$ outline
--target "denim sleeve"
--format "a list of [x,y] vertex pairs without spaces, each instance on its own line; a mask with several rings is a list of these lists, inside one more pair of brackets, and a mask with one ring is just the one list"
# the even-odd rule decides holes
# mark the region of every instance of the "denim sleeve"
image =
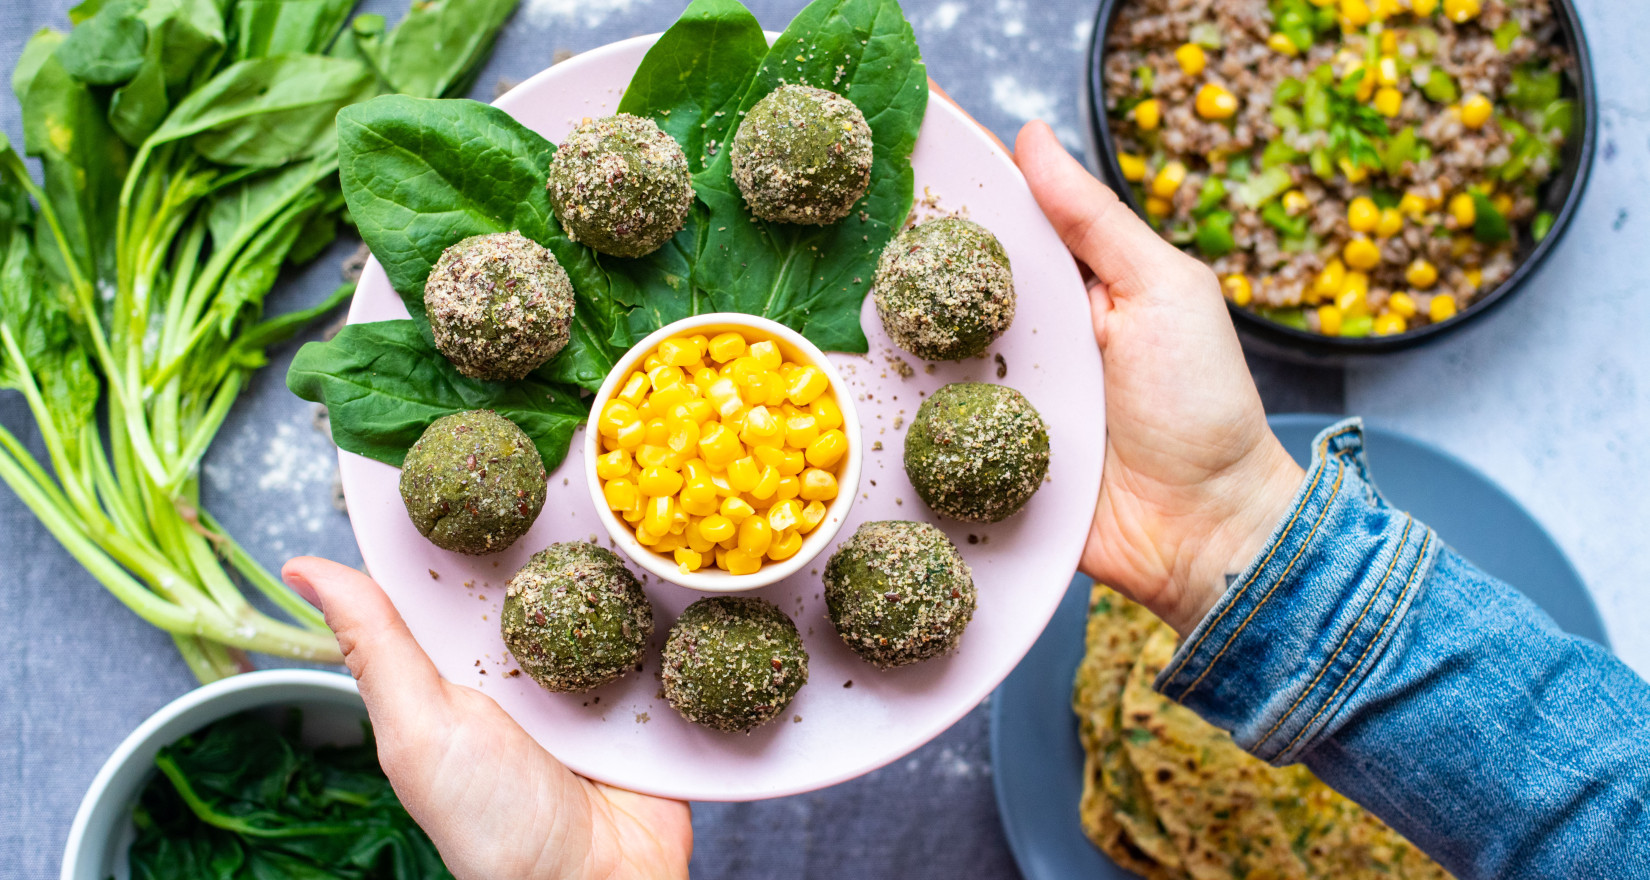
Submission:
[[1383,501],[1366,470],[1361,423],[1354,418],[1328,429],[1315,440],[1313,463],[1294,504],[1268,543],[1179,649],[1156,683],[1159,690],[1231,733],[1238,744],[1273,764],[1303,762],[1325,782],[1371,810],[1461,878],[1650,877],[1650,687],[1605,649],[1566,634],[1526,598],[1458,556],[1431,529]]

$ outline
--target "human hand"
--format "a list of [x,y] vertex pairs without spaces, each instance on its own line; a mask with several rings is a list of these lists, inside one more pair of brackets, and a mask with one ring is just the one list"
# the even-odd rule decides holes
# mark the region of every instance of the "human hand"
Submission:
[[1164,240],[1066,152],[1045,123],[1032,121],[1018,135],[1015,157],[1038,203],[1071,252],[1095,274],[1089,293],[1094,331],[1103,356],[1107,432],[1103,482],[1081,569],[1139,602],[1183,634],[1191,631],[1225,591],[1227,575],[1240,573],[1261,549],[1290,504],[1304,474],[1271,432],[1212,270]]
[[323,611],[359,687],[374,726],[380,763],[410,816],[427,832],[456,878],[546,878],[550,880],[641,878],[687,878],[691,846],[689,806],[613,788],[578,777],[548,753],[492,700],[478,691],[443,680],[380,587],[364,574],[327,560],[307,557],[288,561],[282,572],[285,581]]

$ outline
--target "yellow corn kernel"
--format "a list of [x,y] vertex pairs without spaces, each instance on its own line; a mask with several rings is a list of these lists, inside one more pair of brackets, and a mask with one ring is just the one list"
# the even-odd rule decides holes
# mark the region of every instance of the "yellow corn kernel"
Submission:
[[1166,216],[1172,212],[1172,203],[1166,199],[1155,196],[1148,196],[1145,201],[1145,207],[1148,215],[1155,217],[1162,217]]
[[1504,216],[1509,215],[1512,211],[1514,205],[1512,196],[1507,192],[1498,193],[1491,197],[1491,204]]
[[1326,304],[1318,307],[1316,311],[1319,321],[1319,329],[1322,334],[1332,336],[1339,336],[1342,323],[1342,313],[1336,305]]
[[1187,174],[1187,167],[1179,161],[1170,161],[1164,165],[1153,180],[1151,186],[1152,195],[1166,199],[1174,195],[1185,179]]
[[624,476],[630,473],[632,465],[631,455],[623,449],[617,449],[598,457],[596,468],[598,479],[609,480]]
[[1145,158],[1134,154],[1119,152],[1117,157],[1120,169],[1125,179],[1132,182],[1139,182],[1145,179],[1147,168]]
[[1245,307],[1252,299],[1252,284],[1244,274],[1229,274],[1223,280],[1223,289],[1228,299],[1236,305]]
[[784,426],[778,417],[765,406],[759,405],[750,410],[746,415],[740,436],[741,440],[749,446],[777,446],[784,442]]
[[645,374],[639,371],[631,373],[616,396],[633,407],[639,405],[648,390],[648,381]]
[[711,359],[717,363],[726,363],[744,355],[747,349],[746,341],[740,333],[730,331],[719,334],[709,340],[707,352]]
[[643,362],[642,371],[647,373],[660,366],[663,365],[663,361],[659,358],[657,352],[650,352]]
[[1380,22],[1408,11],[1399,0],[1375,0],[1372,10],[1372,16]]
[[1464,228],[1472,226],[1476,220],[1476,206],[1470,194],[1466,193],[1458,193],[1449,199],[1448,208],[1449,212],[1456,222],[1458,228]]
[[[1401,80],[1396,59],[1391,57],[1384,57],[1377,63],[1377,82],[1379,86],[1392,87],[1397,86]],[[1387,31],[1383,36],[1392,33]]]
[[1381,261],[1380,247],[1368,239],[1360,236],[1350,240],[1343,249],[1343,258],[1347,266],[1359,270],[1367,270],[1372,269],[1379,265]]
[[811,468],[803,472],[801,479],[801,498],[806,501],[828,501],[837,497],[839,490],[838,483],[834,475],[827,471],[819,468]]
[[711,404],[715,412],[726,419],[744,409],[743,401],[740,396],[738,386],[732,378],[722,377],[716,380],[706,392],[705,397]]
[[809,502],[803,507],[799,529],[803,533],[808,533],[815,529],[824,519],[827,512],[827,507],[823,502],[815,500]]
[[1365,0],[1340,0],[1341,23],[1344,27],[1353,28],[1361,28],[1368,24],[1372,17],[1372,13]]
[[648,530],[645,526],[638,526],[635,531],[638,542],[647,547],[652,547],[658,544],[662,537]]
[[617,437],[619,431],[626,426],[640,420],[640,414],[636,407],[624,400],[611,400],[603,410],[598,425],[599,432],[602,436]]
[[699,521],[697,525],[697,531],[702,538],[713,543],[719,543],[733,537],[736,533],[736,524],[729,518],[719,514],[712,514]]
[[1351,317],[1364,315],[1368,313],[1368,289],[1361,287],[1350,285],[1338,294],[1334,304],[1340,310],[1342,317]]
[[717,511],[720,499],[714,485],[706,479],[686,484],[681,490],[678,503],[684,512],[693,516],[707,516]]
[[844,433],[836,428],[823,433],[807,447],[805,457],[808,463],[817,468],[828,468],[834,466],[847,452],[848,442]]
[[1349,203],[1347,215],[1349,225],[1354,232],[1368,233],[1374,230],[1379,222],[1380,210],[1372,199],[1366,196],[1359,196]]
[[773,536],[773,529],[765,518],[753,515],[743,520],[738,527],[738,549],[759,558],[767,551]]
[[673,532],[662,537],[651,547],[655,552],[666,555],[672,554],[676,551],[687,546],[687,541],[684,535]]
[[1388,86],[1384,86],[1377,91],[1374,97],[1374,106],[1378,113],[1389,118],[1397,116],[1401,110],[1403,95],[1398,89]]
[[696,448],[701,435],[701,430],[698,423],[685,417],[669,421],[670,431],[665,445],[677,455],[690,455]]
[[780,533],[795,528],[800,524],[803,504],[797,500],[791,499],[775,503],[768,512],[767,520],[774,533]]
[[1440,0],[1411,0],[1411,11],[1418,17],[1424,17],[1432,15],[1438,8]]
[[1214,83],[1205,83],[1198,91],[1194,100],[1194,106],[1198,115],[1206,119],[1218,120],[1231,118],[1237,112],[1239,105],[1237,97],[1224,87]]
[[1402,232],[1404,224],[1403,215],[1395,208],[1382,209],[1375,231],[1378,238],[1390,238]]
[[830,386],[824,372],[813,366],[804,366],[796,371],[784,387],[785,396],[793,404],[800,407],[807,406],[819,399]]
[[779,480],[778,486],[774,497],[776,501],[785,501],[800,497],[801,482],[798,476],[790,475],[782,475]]
[[1318,7],[1328,7],[1337,5],[1338,0],[1310,0],[1311,4]]
[[706,366],[693,371],[692,378],[692,383],[701,395],[705,394],[719,377],[717,373],[713,368]]
[[1267,46],[1274,52],[1289,57],[1296,57],[1299,53],[1299,49],[1288,36],[1280,32],[1274,32],[1268,37]]
[[1341,287],[1335,293],[1336,300],[1350,291],[1357,291],[1366,296],[1370,288],[1370,277],[1362,271],[1352,271],[1347,274]]
[[673,558],[677,562],[679,573],[688,574],[695,572],[703,566],[703,557],[702,552],[696,551],[688,547],[674,549]]
[[1282,196],[1281,203],[1287,213],[1292,217],[1300,214],[1310,207],[1310,201],[1300,189],[1294,189],[1287,192]]
[[619,478],[606,481],[603,486],[603,496],[610,510],[621,511],[631,507],[639,496],[638,492],[634,483],[628,479]]
[[785,422],[785,445],[796,448],[806,448],[819,434],[817,419],[808,414],[801,414],[787,418]]
[[[1406,282],[1411,286],[1421,290],[1429,289],[1435,284],[1438,278],[1438,273],[1436,267],[1424,258],[1418,258],[1406,267],[1405,274]],[[1413,303],[1410,312],[1405,315],[1413,314]]]
[[1349,158],[1344,156],[1337,160],[1337,165],[1350,183],[1357,184],[1367,179],[1369,174],[1369,169],[1362,165],[1353,163]]
[[663,364],[652,369],[648,373],[649,381],[655,392],[681,383],[684,379],[684,373],[680,367]]
[[646,508],[642,526],[655,535],[662,536],[669,533],[674,522],[675,506],[674,500],[668,496],[650,498],[646,503]]
[[1346,279],[1347,271],[1345,264],[1338,258],[1332,258],[1316,278],[1313,285],[1313,293],[1320,299],[1334,296],[1340,290]]
[[840,427],[844,423],[842,411],[835,401],[828,397],[821,397],[808,406],[809,410],[815,417],[819,430],[826,431]]
[[800,550],[803,540],[800,532],[793,528],[785,531],[774,538],[768,550],[768,558],[774,561],[783,561],[792,557]]
[[1394,312],[1389,311],[1379,316],[1374,320],[1372,333],[1379,336],[1396,335],[1407,331],[1407,321],[1405,317]]
[[716,545],[716,542],[706,539],[701,533],[701,526],[704,520],[700,519],[690,524],[685,533],[688,547],[696,552],[703,554],[710,553]]
[[1457,304],[1453,295],[1447,294],[1441,294],[1433,297],[1429,306],[1429,319],[1435,323],[1447,320],[1457,314]]
[[745,450],[735,434],[719,423],[713,422],[706,425],[701,432],[699,447],[700,456],[711,468],[719,470],[726,467],[733,461],[744,456]]
[[1462,24],[1475,18],[1481,13],[1481,5],[1479,0],[1443,0],[1443,7],[1445,15],[1449,20],[1457,24]]
[[1147,99],[1136,105],[1133,111],[1137,125],[1143,130],[1153,130],[1157,128],[1161,119],[1161,105],[1157,99]]
[[1202,47],[1194,43],[1184,43],[1174,51],[1174,56],[1182,71],[1189,76],[1195,76],[1202,72],[1206,65],[1206,56]]
[[696,362],[700,359],[699,352],[689,339],[678,337],[674,337],[661,342],[657,350],[660,359],[664,364],[680,367],[685,367]]
[[761,569],[762,563],[761,554],[752,554],[740,549],[726,551],[725,558],[728,573],[735,575],[743,575],[755,573]]
[[782,451],[783,455],[779,462],[774,466],[782,476],[795,476],[801,474],[806,467],[805,452],[801,449],[786,449]]
[[1464,273],[1465,279],[1469,286],[1476,289],[1482,286],[1482,271],[1476,268],[1468,268]]
[[668,447],[650,444],[644,444],[635,451],[635,460],[642,469],[667,466],[671,462],[672,454]]
[[750,492],[761,479],[761,468],[755,458],[747,456],[727,464],[727,478],[731,486],[739,492]]
[[[1398,31],[1389,29],[1382,32],[1379,41],[1379,47],[1382,54],[1390,56],[1398,53],[1400,46],[1400,39]],[[1385,68],[1383,58],[1383,74]],[[1393,69],[1396,70],[1396,64]]]
[[767,501],[775,496],[781,476],[775,468],[770,466],[763,468],[757,483],[750,491],[751,496],[758,501]]
[[723,571],[728,571],[728,564],[726,558],[727,551],[723,548],[719,546],[714,550],[714,558],[716,567]]
[[1457,259],[1463,258],[1476,249],[1476,242],[1471,234],[1458,234],[1451,239],[1451,256]]
[[1391,295],[1388,300],[1387,307],[1392,313],[1406,319],[1414,316],[1417,312],[1417,305],[1415,299],[1407,293],[1399,292]]
[[737,496],[733,496],[724,499],[719,509],[719,514],[737,524],[755,513],[754,507],[748,502]]
[[1429,204],[1427,198],[1415,193],[1405,193],[1401,198],[1397,209],[1405,215],[1413,219],[1418,219],[1428,210]]
[[776,343],[770,340],[763,340],[751,344],[748,349],[749,355],[756,359],[759,364],[766,370],[777,370],[783,361],[781,353]]

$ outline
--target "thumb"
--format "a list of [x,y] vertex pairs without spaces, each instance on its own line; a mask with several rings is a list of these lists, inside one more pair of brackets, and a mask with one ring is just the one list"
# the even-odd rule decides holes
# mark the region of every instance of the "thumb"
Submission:
[[1024,127],[1017,138],[1015,158],[1037,202],[1069,250],[1093,271],[1113,296],[1124,298],[1143,292],[1152,276],[1174,266],[1186,256],[1162,239],[1109,188],[1094,177],[1064,149],[1046,123],[1035,120]]
[[430,706],[443,698],[444,682],[381,587],[365,574],[335,562],[311,556],[292,559],[281,569],[284,582],[319,606],[337,639],[347,665],[356,680],[373,721],[389,738],[398,730],[412,730],[429,719]]

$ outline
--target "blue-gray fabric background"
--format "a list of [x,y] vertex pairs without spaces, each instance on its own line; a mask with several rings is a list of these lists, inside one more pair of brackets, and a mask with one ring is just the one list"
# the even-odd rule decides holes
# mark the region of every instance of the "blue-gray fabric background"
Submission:
[[[0,488],[0,877],[55,877],[71,818],[88,783],[114,746],[145,717],[195,684],[167,637],[137,619],[82,571],[11,494]],[[718,878],[1009,878],[1017,875],[998,822],[991,789],[987,707],[981,706],[929,745],[881,771],[825,791],[750,805],[696,805],[694,876]],[[931,73],[959,103],[1011,145],[1018,127],[1030,118],[1046,118],[1074,152],[1082,153],[1084,59],[1094,12],[1093,0],[905,0]],[[314,425],[314,408],[287,393],[282,378],[300,340],[279,350],[245,394],[205,460],[206,505],[272,570],[292,555],[313,554],[361,565],[346,515],[333,506],[334,451]],[[473,94],[489,101],[499,80],[520,81],[570,53],[667,27],[686,0],[524,0]],[[1256,362],[1270,409],[1341,411],[1341,374]],[[0,63],[9,72],[29,35],[45,25],[66,29],[69,0],[10,0],[0,7]],[[337,286],[340,263],[358,243],[348,238],[307,268],[281,281],[268,307],[272,313],[313,303]],[[767,28],[781,31],[804,0],[746,0]],[[19,396],[0,393],[0,423],[33,442],[33,425]],[[7,88],[0,98],[0,129],[21,144],[19,109]],[[407,0],[367,0],[360,8],[397,20]]]

